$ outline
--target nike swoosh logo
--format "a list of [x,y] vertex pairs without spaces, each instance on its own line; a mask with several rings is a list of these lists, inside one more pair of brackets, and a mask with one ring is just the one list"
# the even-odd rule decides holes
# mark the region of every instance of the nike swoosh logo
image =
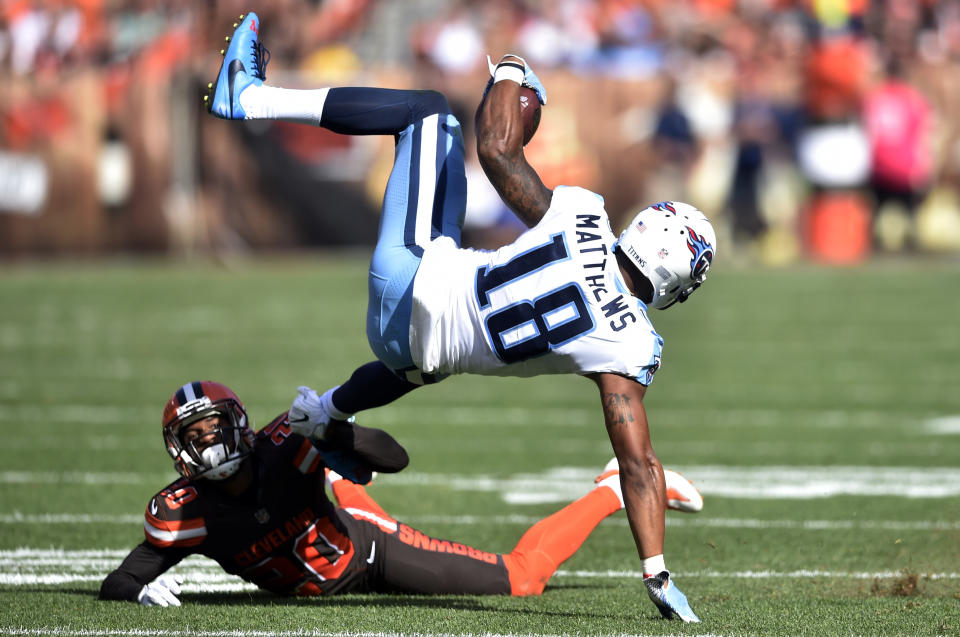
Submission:
[[375,542],[376,541],[372,542],[370,555],[367,559],[366,561],[368,564],[372,564],[373,562],[376,550],[376,546]]
[[234,59],[230,64],[228,68],[228,98],[230,105],[230,115],[233,116],[233,101],[235,76],[238,72],[242,72],[246,73],[243,63],[238,59]]

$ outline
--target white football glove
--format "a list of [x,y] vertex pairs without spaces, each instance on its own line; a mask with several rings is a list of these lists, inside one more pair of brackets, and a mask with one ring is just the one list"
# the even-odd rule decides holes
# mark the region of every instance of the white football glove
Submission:
[[298,389],[299,394],[294,400],[288,412],[288,422],[291,430],[308,438],[316,440],[322,440],[326,434],[326,430],[330,420],[330,416],[324,408],[320,397],[314,389],[301,385]]
[[180,586],[183,582],[182,576],[171,574],[164,574],[154,580],[143,587],[137,597],[137,601],[144,606],[159,606],[163,607],[174,606],[181,607],[181,602],[177,597],[181,592]]

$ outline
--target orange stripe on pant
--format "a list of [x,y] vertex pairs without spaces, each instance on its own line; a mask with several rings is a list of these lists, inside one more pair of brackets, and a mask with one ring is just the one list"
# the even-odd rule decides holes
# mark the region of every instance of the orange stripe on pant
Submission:
[[390,521],[396,523],[395,519],[384,511],[367,493],[363,487],[345,479],[342,479],[332,483],[332,490],[339,506],[345,509],[359,509],[371,512],[378,516]]

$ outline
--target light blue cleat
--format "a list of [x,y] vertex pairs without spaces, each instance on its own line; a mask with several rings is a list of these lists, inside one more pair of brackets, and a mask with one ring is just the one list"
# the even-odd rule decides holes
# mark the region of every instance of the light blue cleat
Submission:
[[212,115],[225,119],[245,119],[245,114],[239,102],[239,96],[250,85],[262,85],[265,78],[265,70],[270,58],[270,54],[258,39],[260,24],[259,16],[252,12],[241,16],[241,21],[234,24],[235,30],[232,36],[225,38],[230,45],[221,52],[224,56],[216,82],[208,85],[211,93],[204,97],[208,110]]
[[680,619],[685,622],[696,622],[700,621],[691,608],[685,596],[671,580],[669,571],[662,571],[661,573],[654,575],[643,580],[650,598],[657,607],[663,617],[667,619]]

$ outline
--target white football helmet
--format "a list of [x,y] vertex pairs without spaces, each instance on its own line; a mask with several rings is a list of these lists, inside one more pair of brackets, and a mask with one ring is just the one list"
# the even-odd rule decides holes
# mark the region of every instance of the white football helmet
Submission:
[[[248,424],[248,418],[243,404],[232,390],[226,386],[212,381],[198,381],[183,385],[168,399],[163,412],[163,435],[168,452],[173,459],[177,470],[183,477],[222,480],[235,475],[244,458],[252,452],[254,435]],[[185,443],[181,436],[183,427],[212,415],[220,416],[220,425],[213,433],[213,440],[199,446],[193,442]]]
[[653,288],[652,300],[646,305],[659,309],[665,309],[677,302],[684,302],[694,290],[703,283],[715,253],[716,237],[713,227],[702,212],[689,204],[678,202],[659,202],[639,212],[621,234],[616,245],[651,283]]

